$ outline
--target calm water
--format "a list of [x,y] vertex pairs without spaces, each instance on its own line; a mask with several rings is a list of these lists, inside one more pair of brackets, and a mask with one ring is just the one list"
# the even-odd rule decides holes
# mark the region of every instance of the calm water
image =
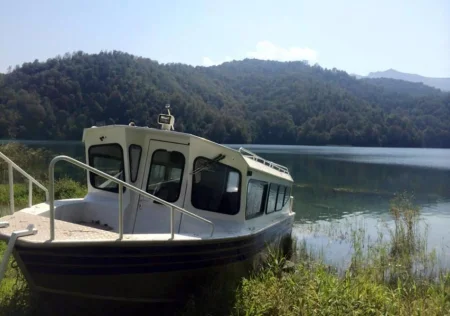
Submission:
[[[330,229],[339,233],[334,235],[345,235],[350,225],[363,226],[367,234],[376,236],[377,232],[392,222],[389,213],[389,202],[395,193],[406,191],[414,193],[417,203],[421,208],[424,221],[428,226],[428,235],[429,249],[436,249],[439,255],[440,264],[450,268],[450,149],[413,149],[334,147],[245,145],[245,147],[266,158],[288,167],[295,181],[293,191],[296,216],[295,234],[323,252],[325,259],[337,263],[344,263],[348,260],[351,250],[343,238],[329,236]],[[81,143],[27,142],[29,146],[46,148],[60,154],[66,154],[84,161],[84,148]],[[61,162],[61,171],[79,179],[85,179],[85,173],[68,167]]]

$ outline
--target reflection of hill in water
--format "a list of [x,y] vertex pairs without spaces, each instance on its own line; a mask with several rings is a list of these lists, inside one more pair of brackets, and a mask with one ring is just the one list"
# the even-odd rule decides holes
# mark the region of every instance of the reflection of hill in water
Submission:
[[288,167],[296,183],[293,190],[295,208],[297,213],[297,219],[312,220],[336,218],[340,218],[346,214],[358,212],[369,213],[376,216],[389,211],[389,201],[395,193],[405,191],[414,193],[420,205],[435,204],[441,201],[450,199],[450,170],[430,169],[403,165],[357,162],[350,160],[335,160],[313,155],[272,154],[260,154],[265,158],[275,161]]

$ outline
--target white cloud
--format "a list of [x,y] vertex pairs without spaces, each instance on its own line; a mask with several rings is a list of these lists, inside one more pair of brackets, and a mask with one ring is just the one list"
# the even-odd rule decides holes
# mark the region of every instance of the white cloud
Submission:
[[209,57],[203,57],[203,65],[209,67],[207,66],[211,66],[215,64],[214,63]]
[[[263,60],[290,61],[303,61],[316,62],[318,58],[318,52],[308,47],[303,48],[299,47],[293,47],[285,48],[276,46],[272,42],[268,41],[261,41],[256,44],[255,50],[247,52],[244,58],[253,58]],[[221,60],[214,61],[209,57],[203,57],[202,64],[207,67],[221,64],[233,60],[228,56]]]
[[290,61],[298,61],[307,60],[313,62],[317,60],[318,55],[316,51],[312,49],[308,48],[293,47],[287,48],[278,47],[269,41],[262,41],[257,43],[255,51],[247,52],[247,57],[265,60]]
[[220,61],[213,61],[211,58],[207,57],[203,57],[203,66],[212,66],[221,64],[225,62],[228,62],[232,60],[232,58],[228,56],[226,56],[224,60]]

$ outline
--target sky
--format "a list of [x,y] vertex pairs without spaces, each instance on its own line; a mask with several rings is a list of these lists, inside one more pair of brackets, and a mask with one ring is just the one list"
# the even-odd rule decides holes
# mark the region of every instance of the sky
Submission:
[[223,1],[177,0],[130,0],[126,1],[110,0],[0,0],[0,72],[6,72],[8,67],[36,60],[43,61],[67,52],[82,51],[88,53],[117,50],[159,61],[163,63],[178,62],[194,65],[209,66],[227,61],[251,58],[285,61],[296,60],[308,60],[311,65],[317,63],[326,68],[338,68],[354,74],[366,75],[370,72],[391,69],[433,77],[450,77],[450,0],[276,0],[227,0]]

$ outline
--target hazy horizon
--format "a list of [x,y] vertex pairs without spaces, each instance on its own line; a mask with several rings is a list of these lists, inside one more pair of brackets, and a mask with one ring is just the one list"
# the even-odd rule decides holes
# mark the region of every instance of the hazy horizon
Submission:
[[38,59],[42,61],[79,50],[88,53],[117,50],[165,63],[173,62],[201,66],[215,65],[227,61],[249,58],[283,61],[307,60],[311,64],[317,63],[325,68],[335,68],[354,74],[365,76],[370,73],[394,69],[400,72],[436,78],[450,78],[450,2],[445,0],[424,1],[365,1],[349,0],[337,2],[323,0],[313,1],[282,0],[275,3],[267,0],[242,2],[231,0],[225,3],[215,3],[197,0],[186,2],[175,0],[160,2],[139,0],[129,1],[115,1],[99,0],[92,2],[85,0],[69,3],[52,0],[44,0],[37,2],[19,0],[14,2],[3,2],[3,9],[0,13],[0,28],[3,41],[0,53],[0,72],[7,72],[8,68]]

